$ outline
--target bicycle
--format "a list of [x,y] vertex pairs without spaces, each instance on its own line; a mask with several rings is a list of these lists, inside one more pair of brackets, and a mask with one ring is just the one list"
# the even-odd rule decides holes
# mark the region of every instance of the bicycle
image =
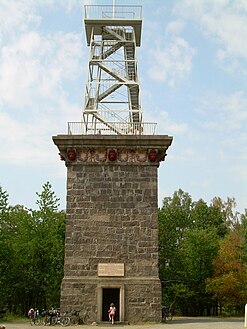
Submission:
[[35,310],[32,308],[31,308],[28,313],[28,318],[29,316],[31,326],[36,325],[40,325],[41,323],[41,318],[38,310],[36,308]]
[[30,316],[30,322],[31,326],[36,325],[41,325],[41,317],[40,316],[32,315],[34,316]]
[[70,317],[65,313],[61,315],[60,312],[60,310],[56,310],[54,309],[50,311],[47,311],[45,316],[44,325],[46,325],[46,326],[59,324],[62,326],[68,326],[70,323]]
[[75,325],[81,324],[80,310],[75,310],[71,311],[69,318],[70,318],[70,322]]
[[162,306],[162,321],[165,322],[167,321],[165,320],[170,320],[170,322],[173,318],[173,314],[172,309],[171,307]]
[[61,314],[60,317],[58,321],[59,324],[63,326],[68,326],[70,323],[70,316],[69,318],[65,312],[62,316]]

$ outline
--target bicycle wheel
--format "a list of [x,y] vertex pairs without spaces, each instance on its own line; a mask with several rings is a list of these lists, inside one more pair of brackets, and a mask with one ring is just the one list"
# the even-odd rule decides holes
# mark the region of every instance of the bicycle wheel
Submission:
[[44,321],[44,325],[47,326],[51,325],[51,316],[47,315],[46,317],[45,315]]
[[62,318],[61,316],[60,323],[62,326],[68,326],[70,323],[70,317],[66,316],[63,316]]
[[58,322],[58,320],[56,316],[52,316],[51,319],[51,325],[56,325]]
[[171,312],[170,311],[167,315],[167,319],[170,320],[174,319],[173,318],[173,316]]
[[34,319],[34,323],[36,326],[40,326],[41,324],[41,320],[39,316]]
[[34,319],[34,324],[37,325],[41,325],[41,318],[39,316]]
[[45,326],[46,324],[46,317],[45,316],[41,316],[40,319],[40,325]]
[[30,323],[32,327],[35,323],[34,318],[32,317],[30,317]]

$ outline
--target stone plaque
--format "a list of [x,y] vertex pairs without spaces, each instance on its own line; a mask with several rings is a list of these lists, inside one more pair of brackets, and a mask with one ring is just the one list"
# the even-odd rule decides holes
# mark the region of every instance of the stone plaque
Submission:
[[123,277],[124,275],[124,263],[99,263],[98,266],[98,276],[102,276],[106,277],[111,276],[117,277],[116,276],[120,277],[119,276]]

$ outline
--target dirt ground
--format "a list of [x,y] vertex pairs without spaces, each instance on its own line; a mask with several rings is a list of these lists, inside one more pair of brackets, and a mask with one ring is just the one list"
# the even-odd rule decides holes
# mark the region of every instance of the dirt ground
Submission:
[[[122,325],[118,324],[112,325],[107,323],[105,324],[95,325],[97,324],[87,325],[69,326],[65,328],[72,329],[88,329],[94,327],[102,328],[107,327],[112,327],[128,329],[240,329],[244,328],[244,318],[224,318],[224,319],[200,317],[196,318],[182,318],[176,318],[171,321],[167,321],[166,323],[156,324],[130,325]],[[31,326],[28,320],[25,322],[21,322],[5,323],[1,320],[0,325],[5,325],[5,329],[30,329]],[[37,329],[49,329],[45,326],[36,326]],[[59,324],[54,327],[59,329]]]

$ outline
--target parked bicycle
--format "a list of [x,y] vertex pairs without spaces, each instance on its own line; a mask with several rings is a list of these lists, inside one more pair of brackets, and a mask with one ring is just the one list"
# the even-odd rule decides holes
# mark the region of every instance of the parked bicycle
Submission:
[[38,316],[32,316],[34,317],[30,317],[30,322],[31,326],[36,325],[41,325],[42,321],[41,323],[41,318]]
[[29,316],[31,326],[36,325],[40,325],[41,323],[41,319],[39,315],[39,312],[36,308],[35,311],[32,307],[28,312],[28,318]]
[[65,314],[61,314],[60,311],[60,309],[51,309],[53,310],[46,311],[44,322],[44,325],[48,326],[50,325],[54,325],[58,324],[64,326],[68,326],[70,322],[70,318]]
[[80,311],[81,310],[76,309],[78,310],[74,309],[76,310],[72,310],[69,314],[70,322],[71,323],[75,325],[81,324],[82,320],[81,322]]
[[172,320],[173,318],[173,313],[171,305],[170,307],[162,306],[162,321],[164,322],[168,320]]

